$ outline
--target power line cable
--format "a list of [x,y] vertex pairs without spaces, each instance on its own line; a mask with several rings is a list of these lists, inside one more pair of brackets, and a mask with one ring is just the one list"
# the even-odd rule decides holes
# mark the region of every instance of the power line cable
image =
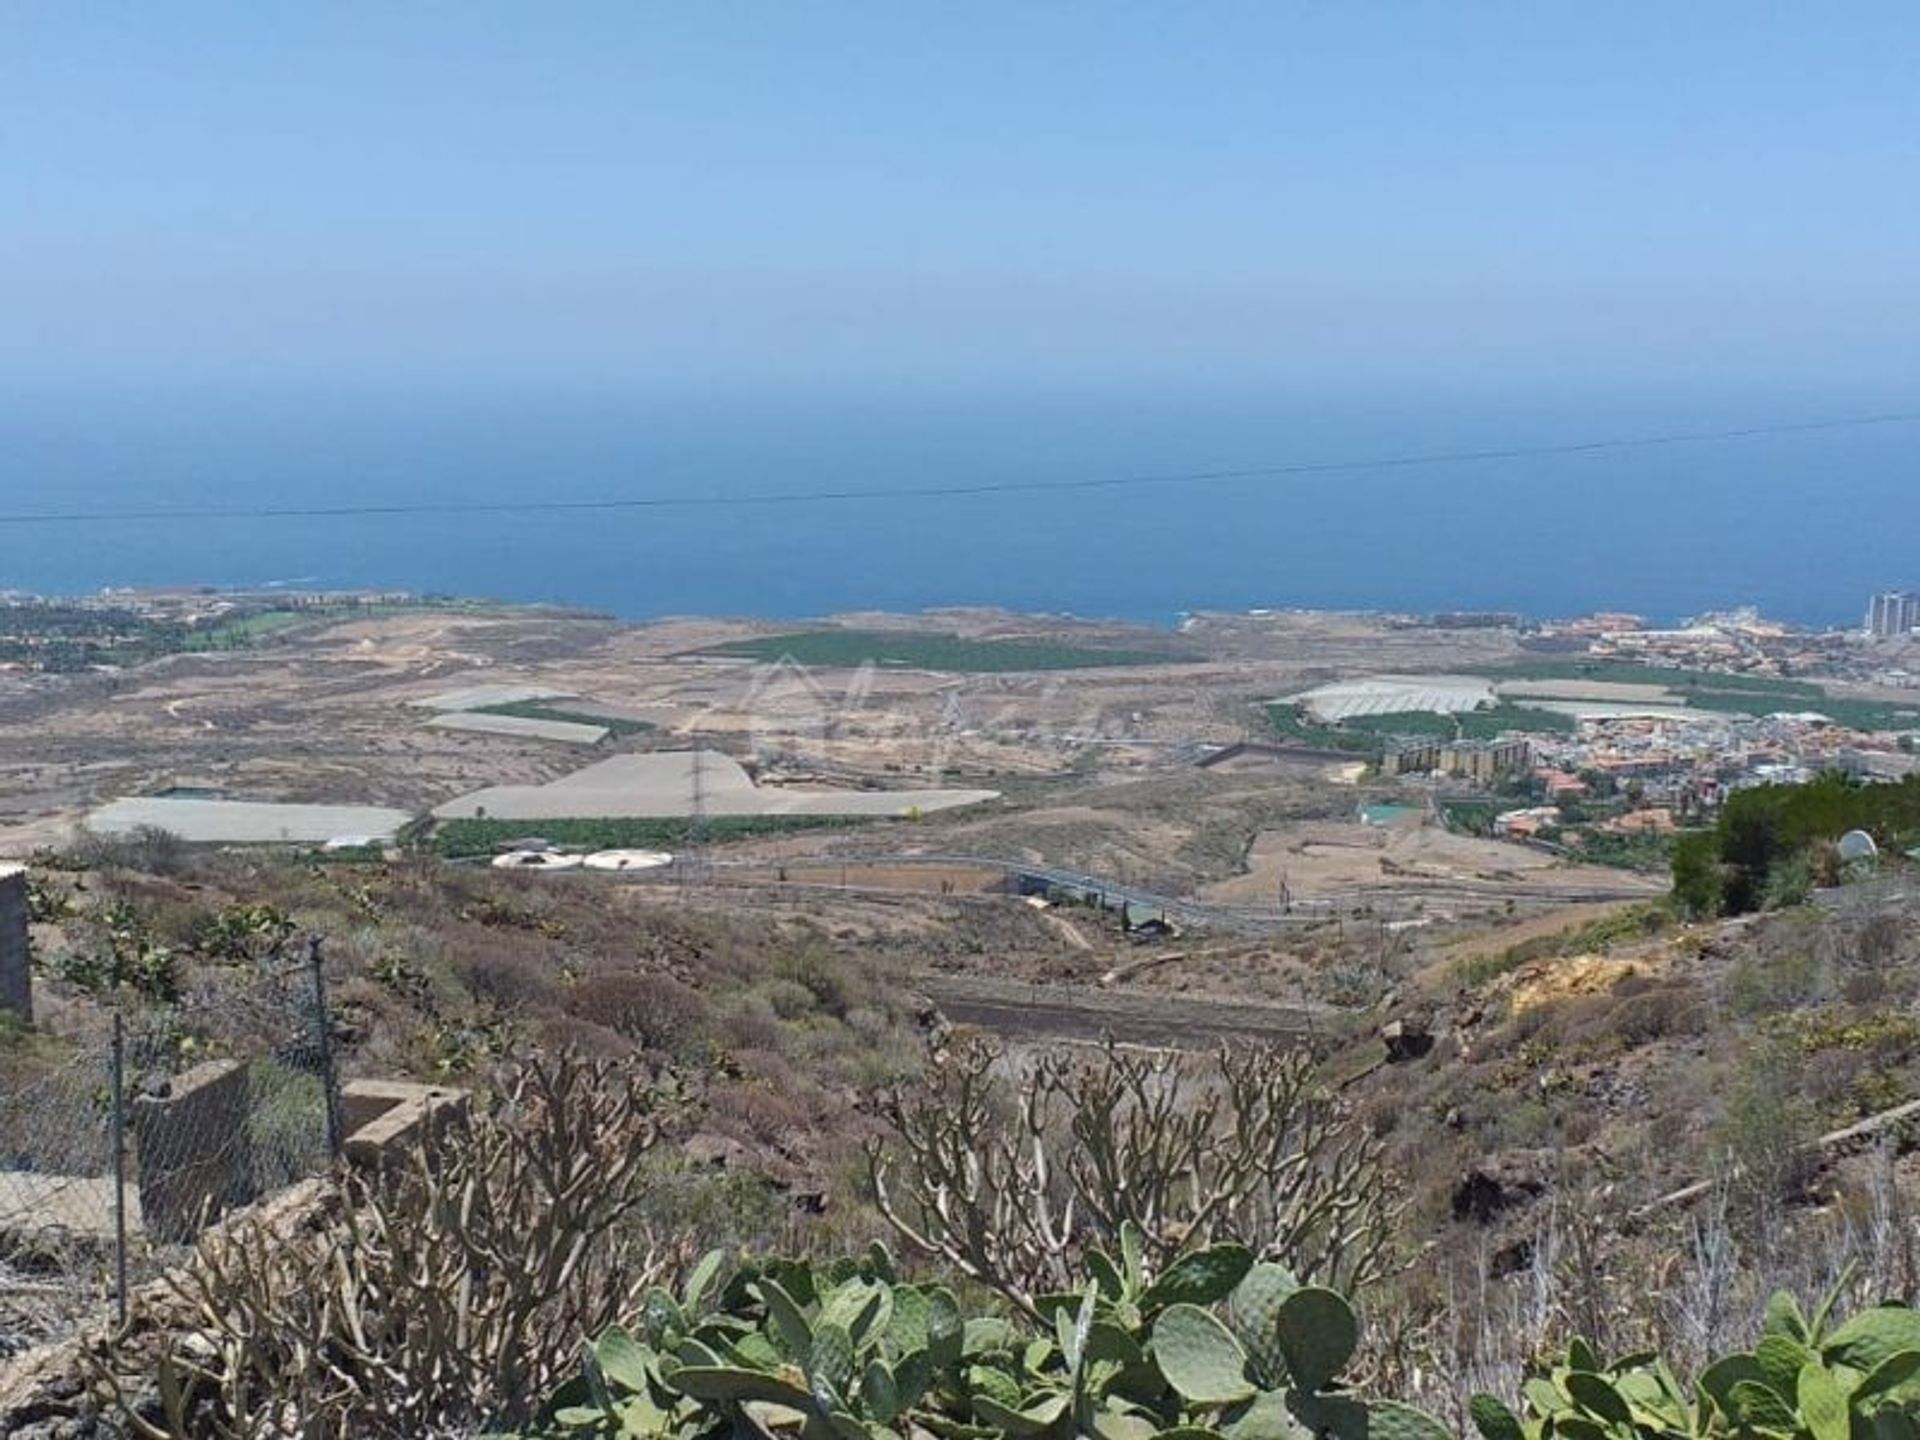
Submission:
[[162,509],[130,509],[0,514],[0,525],[299,519],[427,515],[555,513],[686,508],[713,509],[788,506],[854,501],[885,501],[1099,490],[1345,474],[1626,451],[1920,422],[1920,410],[1703,431],[1688,431],[1561,443],[1428,452],[1340,461],[1300,462],[1237,468],[1063,479],[1025,479],[955,483],[899,488],[867,487],[710,495],[622,496],[579,500],[535,499]]

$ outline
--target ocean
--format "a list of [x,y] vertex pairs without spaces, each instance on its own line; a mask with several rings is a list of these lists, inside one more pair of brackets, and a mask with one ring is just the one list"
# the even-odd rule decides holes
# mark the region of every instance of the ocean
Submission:
[[67,594],[126,584],[367,586],[577,604],[632,617],[695,613],[781,617],[978,604],[1172,624],[1184,610],[1271,607],[1515,610],[1538,617],[1614,608],[1665,619],[1746,602],[1801,623],[1855,623],[1873,588],[1920,585],[1920,425],[1897,424],[1630,450],[1325,474],[958,497],[897,497],[723,508],[22,524],[14,516],[61,512],[707,496],[1108,479],[1644,436],[1887,411],[1887,396],[1738,395],[1613,397],[1196,395],[941,396],[573,395],[498,390],[469,396],[177,389],[161,394],[59,392],[0,400],[0,587]]

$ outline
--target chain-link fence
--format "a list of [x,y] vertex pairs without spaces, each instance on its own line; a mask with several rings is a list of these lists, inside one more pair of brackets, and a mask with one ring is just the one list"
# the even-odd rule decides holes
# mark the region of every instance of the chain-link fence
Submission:
[[223,976],[173,1006],[113,1014],[111,1035],[80,1045],[29,1082],[0,1093],[0,1357],[69,1332],[89,1315],[123,1302],[128,1290],[180,1260],[206,1222],[319,1172],[340,1149],[339,1098],[324,980],[315,950],[302,959],[265,961],[250,974]]
[[105,1050],[83,1051],[33,1082],[0,1096],[0,1354],[8,1354],[60,1333],[115,1292],[120,1247],[117,1242],[111,1058]]

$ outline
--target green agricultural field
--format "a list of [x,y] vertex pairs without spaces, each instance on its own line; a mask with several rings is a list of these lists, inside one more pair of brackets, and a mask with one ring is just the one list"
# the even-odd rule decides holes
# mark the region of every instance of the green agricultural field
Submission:
[[1920,706],[1867,701],[1827,698],[1810,707],[1829,717],[1838,724],[1861,730],[1920,730]]
[[1359,758],[1379,759],[1388,737],[1424,737],[1474,740],[1491,739],[1510,732],[1572,734],[1576,723],[1572,717],[1526,705],[1500,704],[1458,714],[1412,711],[1353,718],[1333,725],[1312,721],[1300,708],[1283,702],[1266,706],[1271,726],[1281,737],[1320,748],[1349,751]]
[[1821,686],[1812,682],[1771,677],[1685,670],[1625,662],[1562,657],[1523,659],[1485,672],[1494,680],[1570,680],[1662,686],[1691,698],[1694,692],[1816,699],[1825,695]]
[[[661,818],[512,820],[498,819],[457,819],[440,822],[425,843],[436,853],[450,860],[491,856],[509,841],[535,835],[568,850],[637,849],[682,850],[688,845],[693,823],[689,818]],[[871,817],[774,816],[712,816],[701,822],[698,838],[702,844],[720,844],[770,835],[864,824]]]
[[651,731],[656,727],[645,721],[572,711],[561,705],[553,705],[538,701],[522,701],[482,707],[472,713],[477,713],[602,727],[618,738]]
[[1383,738],[1378,734],[1342,727],[1325,725],[1312,720],[1297,706],[1282,702],[1267,705],[1266,709],[1272,729],[1282,738],[1324,749],[1349,751],[1359,758],[1377,760],[1383,749]]
[[1430,736],[1445,739],[1491,739],[1512,731],[1571,734],[1577,726],[1573,717],[1527,705],[1502,703],[1470,711],[1447,714],[1425,711],[1406,712],[1355,718],[1342,722],[1344,728],[1386,736]]
[[222,622],[202,630],[190,631],[186,649],[227,649],[240,648],[287,631],[336,617],[337,612],[330,610],[269,610]]
[[972,640],[950,634],[834,629],[744,639],[721,644],[701,653],[774,661],[789,659],[801,665],[851,669],[869,663],[954,672],[983,673],[1038,671],[1190,662],[1201,657],[1174,642],[1163,649],[1109,648],[1040,641]]
[[1817,711],[1846,727],[1864,730],[1920,729],[1920,706],[1830,697],[1822,686],[1812,681],[1683,670],[1617,662],[1554,659],[1521,661],[1488,673],[1496,680],[1568,680],[1658,685],[1668,689],[1686,706],[1700,710],[1760,716],[1778,712]]

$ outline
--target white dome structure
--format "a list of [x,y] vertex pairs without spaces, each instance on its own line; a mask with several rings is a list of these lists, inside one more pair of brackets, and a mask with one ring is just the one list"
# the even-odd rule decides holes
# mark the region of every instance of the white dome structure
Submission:
[[606,871],[646,870],[661,868],[672,864],[673,856],[668,852],[639,849],[612,849],[593,853],[584,858],[585,868]]
[[1874,858],[1878,855],[1878,848],[1871,835],[1863,830],[1855,829],[1847,832],[1839,838],[1836,848],[1840,859],[1845,863]]
[[581,857],[546,851],[516,850],[495,857],[491,863],[494,868],[504,869],[550,871],[569,870],[581,867]]

